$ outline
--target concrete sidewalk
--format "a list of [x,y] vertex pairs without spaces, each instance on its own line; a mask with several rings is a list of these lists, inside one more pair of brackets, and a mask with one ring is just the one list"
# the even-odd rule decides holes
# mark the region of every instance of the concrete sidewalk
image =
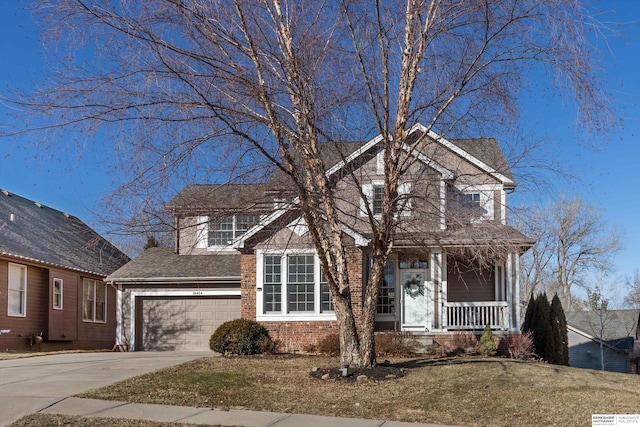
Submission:
[[118,401],[108,401],[70,397],[61,400],[38,412],[49,414],[76,415],[74,416],[138,419],[162,422],[174,422],[210,425],[247,426],[256,427],[321,427],[325,426],[338,427],[418,427],[445,427],[432,424],[424,424],[390,421],[332,417],[322,416],[264,412],[244,410],[232,410],[226,411],[201,408],[130,403]]

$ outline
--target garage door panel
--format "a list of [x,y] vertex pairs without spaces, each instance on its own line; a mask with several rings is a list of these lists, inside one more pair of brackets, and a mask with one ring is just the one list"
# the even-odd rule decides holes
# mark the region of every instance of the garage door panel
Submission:
[[193,299],[177,298],[149,299],[142,300],[143,324],[138,333],[141,333],[142,341],[141,345],[144,350],[209,350],[209,338],[219,325],[229,320],[240,318],[240,298],[203,298]]

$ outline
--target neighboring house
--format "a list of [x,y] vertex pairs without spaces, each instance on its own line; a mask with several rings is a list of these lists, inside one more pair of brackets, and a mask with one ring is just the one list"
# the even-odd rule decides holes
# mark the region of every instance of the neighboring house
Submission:
[[[133,349],[159,348],[207,348],[209,336],[221,322],[236,317],[258,320],[290,351],[301,350],[337,330],[330,294],[321,272],[313,241],[299,210],[289,203],[296,198],[286,177],[276,171],[267,182],[258,184],[192,185],[185,188],[166,207],[175,217],[176,240],[174,249],[151,249],[106,279],[119,288],[119,340]],[[442,342],[462,331],[480,332],[487,323],[501,336],[519,333],[519,256],[535,242],[507,225],[507,195],[517,186],[496,141],[489,138],[447,140],[432,133],[413,155],[416,161],[405,171],[398,188],[402,199],[394,241],[394,251],[386,267],[378,299],[376,327],[379,331],[395,330],[429,335]],[[384,166],[379,136],[367,142],[324,145],[322,153],[330,181],[335,186],[336,202],[349,246],[347,255],[354,313],[358,316],[371,258],[367,203],[374,214],[380,213]],[[185,323],[172,324],[163,332],[161,319],[171,314]],[[415,138],[425,133],[424,127],[417,125],[410,132]]]
[[77,218],[66,213],[53,209],[4,190],[0,190],[0,331],[0,351],[84,349],[110,349],[115,345],[116,319],[116,290],[103,281],[106,276],[130,260],[127,256]]
[[638,356],[640,355],[639,334],[640,310],[604,310],[601,317],[599,312],[593,311],[571,312],[566,314],[567,321],[569,348],[569,365],[574,367],[601,370],[601,343],[604,350],[604,369],[608,371],[628,373],[639,373],[638,367]]

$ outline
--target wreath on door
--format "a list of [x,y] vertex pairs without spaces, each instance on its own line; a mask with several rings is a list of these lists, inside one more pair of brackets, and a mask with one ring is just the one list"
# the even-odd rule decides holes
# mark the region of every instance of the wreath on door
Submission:
[[420,296],[424,296],[424,282],[420,279],[415,277],[406,281],[404,286],[405,290],[405,293],[409,296],[414,299]]

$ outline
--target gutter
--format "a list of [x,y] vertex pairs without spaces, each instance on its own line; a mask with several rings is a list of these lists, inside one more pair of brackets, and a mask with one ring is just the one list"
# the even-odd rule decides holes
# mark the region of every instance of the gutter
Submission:
[[240,282],[241,278],[240,276],[221,276],[206,277],[198,276],[196,277],[152,277],[130,278],[116,278],[106,277],[105,282],[112,284],[152,284],[175,283],[187,282],[190,283],[221,283]]
[[0,252],[0,256],[4,256],[34,263],[68,270],[94,275],[95,276],[106,277],[105,273],[101,273],[89,270],[58,264],[25,256],[18,255],[5,252]]

